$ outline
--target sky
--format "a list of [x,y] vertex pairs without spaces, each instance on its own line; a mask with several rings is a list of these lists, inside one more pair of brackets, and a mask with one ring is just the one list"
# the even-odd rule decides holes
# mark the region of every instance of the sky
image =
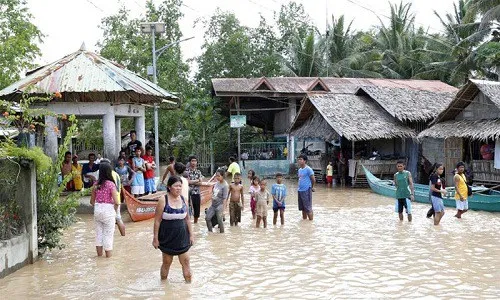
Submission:
[[[43,65],[50,63],[78,50],[84,41],[87,50],[98,51],[97,43],[102,37],[102,31],[99,27],[102,18],[116,13],[120,7],[124,5],[131,11],[132,17],[138,17],[146,12],[144,8],[146,0],[27,0],[29,10],[33,16],[32,22],[46,35],[43,43],[40,47],[42,55],[36,63]],[[203,38],[203,29],[199,23],[195,28],[194,24],[197,19],[208,17],[218,8],[234,12],[237,17],[243,25],[254,27],[258,25],[260,14],[270,20],[273,16],[273,11],[278,11],[282,4],[289,2],[289,0],[184,0],[182,10],[184,17],[181,21],[180,26],[184,37],[195,37],[181,44],[184,60],[200,55]],[[390,10],[388,2],[399,4],[400,0],[295,0],[304,5],[306,11],[320,30],[324,31],[327,19],[331,20],[332,13],[337,17],[344,14],[347,21],[353,20],[353,28],[358,30],[371,28],[380,24],[377,14],[385,23]],[[443,29],[433,11],[443,14],[453,11],[453,3],[459,0],[406,0],[412,4],[412,10],[416,16],[416,26],[422,26],[432,32],[437,32]],[[154,4],[159,4],[163,0],[154,0]]]

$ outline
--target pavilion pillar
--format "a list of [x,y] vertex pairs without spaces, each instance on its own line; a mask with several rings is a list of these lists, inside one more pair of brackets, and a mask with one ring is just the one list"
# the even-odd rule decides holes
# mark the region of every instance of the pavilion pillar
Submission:
[[121,151],[122,147],[121,142],[121,119],[117,118],[115,118],[115,142],[116,140],[115,148],[116,152],[117,152]]
[[116,145],[115,122],[115,116],[114,109],[111,107],[108,111],[103,117],[102,121],[103,127],[103,143],[104,141],[103,157],[109,159],[113,162],[117,157]]
[[142,144],[144,149],[145,147],[145,122],[144,111],[140,117],[136,117],[134,118],[135,124],[135,129],[137,133],[137,140],[139,140]]
[[58,128],[58,122],[57,117],[48,115],[45,118],[45,139],[44,148],[46,154],[51,157],[54,162],[57,161],[58,153],[58,138],[57,134]]
[[[295,163],[295,138],[293,135],[289,134],[288,139],[288,158],[290,163]],[[296,105],[296,99],[290,99],[289,102],[288,114],[289,118],[289,124],[291,125],[293,122],[295,118],[297,113]]]

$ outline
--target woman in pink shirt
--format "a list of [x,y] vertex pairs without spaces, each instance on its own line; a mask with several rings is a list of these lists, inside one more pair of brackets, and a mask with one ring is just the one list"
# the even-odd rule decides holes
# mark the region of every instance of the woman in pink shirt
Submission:
[[115,220],[116,212],[113,205],[118,202],[118,196],[115,183],[112,174],[112,170],[110,164],[100,164],[99,169],[99,177],[92,190],[90,203],[94,208],[94,218],[96,226],[96,250],[98,256],[102,256],[104,250],[107,257],[111,257],[111,253],[113,246],[113,241],[115,225]]

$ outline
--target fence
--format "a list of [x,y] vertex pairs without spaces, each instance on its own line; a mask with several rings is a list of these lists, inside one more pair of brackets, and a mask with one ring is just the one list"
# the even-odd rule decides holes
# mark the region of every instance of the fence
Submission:
[[0,279],[27,264],[34,262],[38,255],[37,232],[36,185],[36,177],[34,163],[29,161],[19,161],[8,158],[0,159]]
[[[247,160],[287,160],[287,147],[287,142],[256,142],[254,143],[241,143],[241,153],[242,159]],[[248,158],[246,157],[248,154]]]

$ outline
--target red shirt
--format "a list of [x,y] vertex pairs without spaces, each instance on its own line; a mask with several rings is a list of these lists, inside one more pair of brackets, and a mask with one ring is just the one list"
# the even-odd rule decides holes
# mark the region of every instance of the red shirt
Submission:
[[[150,168],[152,169],[147,169],[144,173],[144,179],[149,179],[154,178],[154,169]],[[145,155],[141,157],[144,159],[144,160],[147,165],[149,163],[152,164],[154,163],[154,157],[152,156]]]

